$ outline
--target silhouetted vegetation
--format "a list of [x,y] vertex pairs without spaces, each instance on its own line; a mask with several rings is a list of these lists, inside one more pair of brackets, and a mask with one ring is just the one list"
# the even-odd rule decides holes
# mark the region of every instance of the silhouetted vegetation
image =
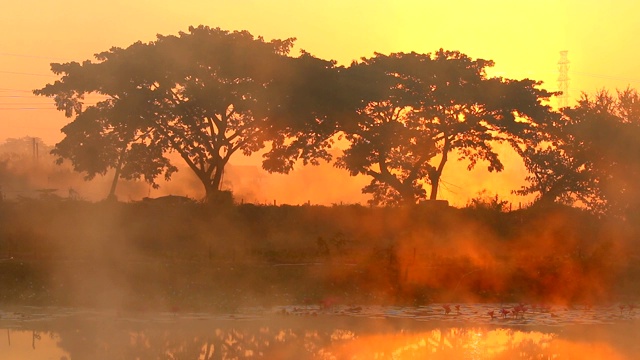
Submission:
[[626,88],[615,96],[603,89],[593,96],[584,93],[577,106],[563,109],[562,115],[542,130],[543,146],[525,149],[523,156],[525,163],[531,174],[528,178],[530,184],[516,193],[523,194],[537,193],[540,202],[558,202],[570,205],[579,205],[587,208],[596,213],[618,216],[637,216],[640,212],[640,96],[635,89]]
[[[459,52],[440,50],[433,54],[398,53],[387,56],[380,54],[353,64],[348,70],[349,80],[356,88],[353,92],[360,97],[360,105],[353,117],[345,119],[342,130],[351,144],[335,164],[346,169],[353,175],[364,174],[373,177],[371,182],[362,192],[372,194],[372,204],[397,204],[401,202],[411,204],[424,199],[436,200],[441,177],[450,155],[456,155],[459,161],[466,161],[470,170],[483,160],[488,163],[488,171],[501,171],[504,167],[494,146],[505,141],[514,146],[530,146],[535,139],[535,128],[551,120],[551,108],[541,103],[554,95],[536,87],[541,84],[530,80],[519,81],[500,78],[488,78],[485,71],[494,62],[481,59],[474,60]],[[428,195],[424,188],[427,183],[431,189]]]
[[[158,40],[145,44],[138,42],[125,49],[115,48],[96,55],[97,62],[52,64],[52,72],[62,76],[61,80],[33,92],[54,98],[57,108],[75,119],[62,129],[66,137],[53,149],[59,160],[69,159],[77,171],[86,173],[89,179],[110,169],[115,169],[114,181],[110,195],[114,196],[117,179],[142,179],[157,187],[155,179],[162,175],[166,180],[177,170],[168,157],[168,153],[177,153],[203,184],[207,199],[213,197],[220,188],[225,166],[236,152],[249,155],[270,145],[273,151],[268,153],[265,168],[285,172],[291,169],[291,162],[301,158],[305,161],[317,162],[316,158],[329,156],[324,149],[317,149],[311,142],[323,133],[313,126],[323,120],[323,111],[336,112],[335,106],[326,96],[336,89],[325,83],[334,77],[328,71],[335,65],[304,53],[298,58],[287,57],[295,39],[265,41],[246,32],[231,32],[200,26],[178,36],[158,36]],[[98,95],[100,100],[94,105],[85,105],[87,95]]]
[[[225,167],[235,152],[250,154],[269,147],[262,160],[265,170],[288,173],[298,160],[313,164],[333,158],[328,149],[340,138],[349,142],[334,164],[353,175],[366,174],[373,180],[362,192],[372,194],[371,204],[416,203],[427,198],[436,200],[443,170],[451,154],[468,163],[469,170],[481,162],[488,162],[488,171],[501,171],[504,167],[495,146],[505,142],[518,152],[530,172],[529,185],[515,192],[524,195],[537,193],[539,202],[582,206],[594,212],[625,216],[638,213],[638,108],[638,93],[634,90],[619,91],[617,99],[604,90],[592,98],[585,94],[577,106],[554,113],[546,103],[555,94],[539,88],[541,82],[486,76],[486,70],[493,62],[442,49],[432,54],[400,53],[364,58],[346,68],[303,52],[297,57],[288,56],[295,39],[266,41],[247,32],[232,32],[201,26],[175,36],[158,36],[156,42],[136,43],[125,49],[115,48],[96,55],[96,62],[52,64],[52,71],[62,79],[33,92],[55,99],[56,107],[74,120],[62,129],[66,137],[52,150],[60,162],[67,159],[88,178],[115,169],[110,195],[114,196],[117,179],[143,179],[155,187],[161,174],[168,180],[177,169],[167,155],[177,152],[203,185],[209,202],[217,197]],[[84,97],[97,96],[99,101],[91,106]]]

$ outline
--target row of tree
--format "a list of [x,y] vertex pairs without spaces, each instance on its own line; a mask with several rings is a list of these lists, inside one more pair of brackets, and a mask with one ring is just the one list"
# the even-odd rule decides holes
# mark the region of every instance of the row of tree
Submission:
[[[522,155],[530,174],[528,186],[518,191],[522,194],[536,193],[546,201],[579,202],[596,210],[625,207],[614,202],[613,196],[631,194],[631,184],[623,185],[613,171],[626,177],[632,166],[637,177],[638,153],[625,152],[637,143],[639,122],[634,109],[638,95],[630,89],[615,99],[604,91],[594,99],[584,97],[577,107],[557,113],[546,104],[556,94],[540,88],[541,82],[487,76],[486,69],[493,66],[493,61],[471,58],[459,52],[440,50],[432,54],[398,53],[364,58],[345,67],[302,51],[298,57],[289,55],[295,39],[266,41],[247,32],[232,32],[201,26],[175,36],[158,36],[156,41],[112,49],[96,55],[96,60],[51,65],[59,80],[33,92],[53,98],[58,109],[74,120],[62,129],[65,137],[52,151],[60,160],[69,159],[77,171],[84,172],[90,178],[115,168],[112,196],[118,179],[143,179],[156,187],[157,177],[169,178],[177,170],[167,155],[177,152],[202,183],[209,201],[216,199],[226,163],[238,152],[248,155],[263,150],[263,167],[270,172],[288,173],[300,159],[305,164],[332,160],[329,150],[338,140],[347,147],[333,163],[353,175],[366,174],[372,181],[362,191],[371,194],[373,204],[415,203],[425,199],[436,199],[443,170],[451,156],[467,163],[469,169],[485,161],[490,172],[504,169],[495,145],[506,142]],[[609,139],[622,135],[629,143]],[[611,158],[628,160],[614,163]]]

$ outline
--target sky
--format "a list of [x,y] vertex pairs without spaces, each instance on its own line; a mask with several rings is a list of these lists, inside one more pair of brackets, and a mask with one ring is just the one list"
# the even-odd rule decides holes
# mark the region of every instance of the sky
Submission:
[[[48,67],[51,62],[83,61],[112,47],[125,47],[137,41],[153,41],[156,34],[171,35],[200,24],[230,30],[247,30],[266,39],[296,37],[296,51],[303,49],[321,58],[332,59],[343,65],[375,53],[410,52],[429,53],[441,48],[460,51],[472,57],[494,60],[496,64],[489,74],[517,79],[528,78],[543,81],[543,89],[557,91],[559,51],[567,50],[570,63],[569,97],[574,102],[582,92],[591,93],[603,88],[640,87],[640,47],[635,45],[640,31],[640,2],[625,0],[598,1],[594,0],[520,0],[449,1],[409,0],[335,0],[313,1],[283,0],[204,0],[200,1],[146,0],[114,0],[107,2],[68,0],[23,0],[4,2],[0,15],[0,139],[28,136],[38,137],[48,144],[54,144],[64,138],[60,130],[69,120],[55,109],[50,99],[33,96],[30,91],[57,80]],[[484,187],[510,198],[508,185],[522,180],[525,175],[516,158],[506,157],[515,163],[499,176],[470,177],[463,169],[446,170],[443,178],[451,187],[443,190],[443,196],[465,201]],[[253,165],[258,160],[254,157],[249,159],[236,158],[231,161],[238,165]],[[283,182],[296,180],[264,175],[280,187],[286,187]],[[265,194],[265,202],[280,195]],[[358,184],[367,183],[366,179],[351,179]],[[361,201],[361,197],[355,196],[352,201]]]

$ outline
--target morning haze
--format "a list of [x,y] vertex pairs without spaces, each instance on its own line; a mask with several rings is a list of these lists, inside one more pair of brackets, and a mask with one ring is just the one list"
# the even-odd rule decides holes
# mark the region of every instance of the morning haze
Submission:
[[7,330],[7,341],[0,343],[0,357],[115,358],[457,358],[471,353],[488,358],[530,357],[634,358],[640,351],[632,336],[637,330],[640,280],[640,107],[638,52],[631,44],[638,30],[638,4],[562,1],[435,4],[420,1],[230,2],[110,2],[108,6],[68,0],[56,3],[10,3],[0,16],[4,36],[0,53],[0,140],[0,202],[0,329]]

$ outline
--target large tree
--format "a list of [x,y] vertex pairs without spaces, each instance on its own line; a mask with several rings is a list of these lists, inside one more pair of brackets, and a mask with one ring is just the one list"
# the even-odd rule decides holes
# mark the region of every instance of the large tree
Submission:
[[[387,55],[378,54],[374,57],[351,65],[347,72],[355,92],[359,94],[359,107],[354,116],[344,123],[342,128],[351,144],[335,164],[353,174],[365,174],[372,177],[371,184],[362,190],[373,195],[372,202],[377,204],[412,203],[424,199],[436,199],[443,171],[452,153],[460,160],[467,161],[469,170],[482,160],[488,162],[488,171],[502,171],[503,165],[495,148],[496,143],[507,142],[519,148],[534,141],[536,124],[546,122],[551,113],[549,107],[542,103],[554,94],[537,88],[540,83],[530,80],[516,80],[487,77],[485,70],[494,62],[480,59],[474,60],[459,52],[441,50],[433,54],[402,53]],[[424,188],[425,184],[431,187],[428,195]]]
[[640,95],[637,90],[629,88],[614,94],[603,89],[592,96],[584,93],[576,106],[563,109],[563,115],[546,132],[549,140],[542,146],[529,149],[525,156],[525,163],[531,174],[528,178],[530,183],[517,192],[521,194],[537,194],[537,200],[544,202],[561,202],[566,204],[584,206],[595,212],[625,216],[631,213],[640,213],[640,128]]
[[[287,56],[295,39],[266,41],[247,32],[232,32],[201,26],[175,36],[159,36],[151,43],[136,43],[125,49],[113,48],[96,56],[97,62],[52,64],[52,70],[63,78],[34,93],[54,98],[58,108],[75,119],[62,130],[66,136],[54,151],[62,159],[70,159],[76,168],[91,177],[112,168],[116,170],[116,178],[144,178],[154,185],[157,175],[164,174],[168,178],[175,169],[166,156],[170,152],[177,153],[203,184],[207,199],[214,199],[220,189],[225,166],[233,155],[239,152],[248,155],[261,149],[269,142],[277,155],[271,156],[267,165],[271,170],[288,171],[297,158],[313,161],[326,155],[319,146],[295,146],[312,142],[314,132],[309,129],[323,122],[317,102],[298,108],[287,98],[300,98],[302,91],[294,86],[301,80],[290,78],[288,72],[297,72],[304,76],[313,76],[331,70],[335,63],[317,59],[306,53],[297,58]],[[99,101],[92,105],[85,102],[86,95],[99,95]],[[287,137],[295,139],[284,144]]]

